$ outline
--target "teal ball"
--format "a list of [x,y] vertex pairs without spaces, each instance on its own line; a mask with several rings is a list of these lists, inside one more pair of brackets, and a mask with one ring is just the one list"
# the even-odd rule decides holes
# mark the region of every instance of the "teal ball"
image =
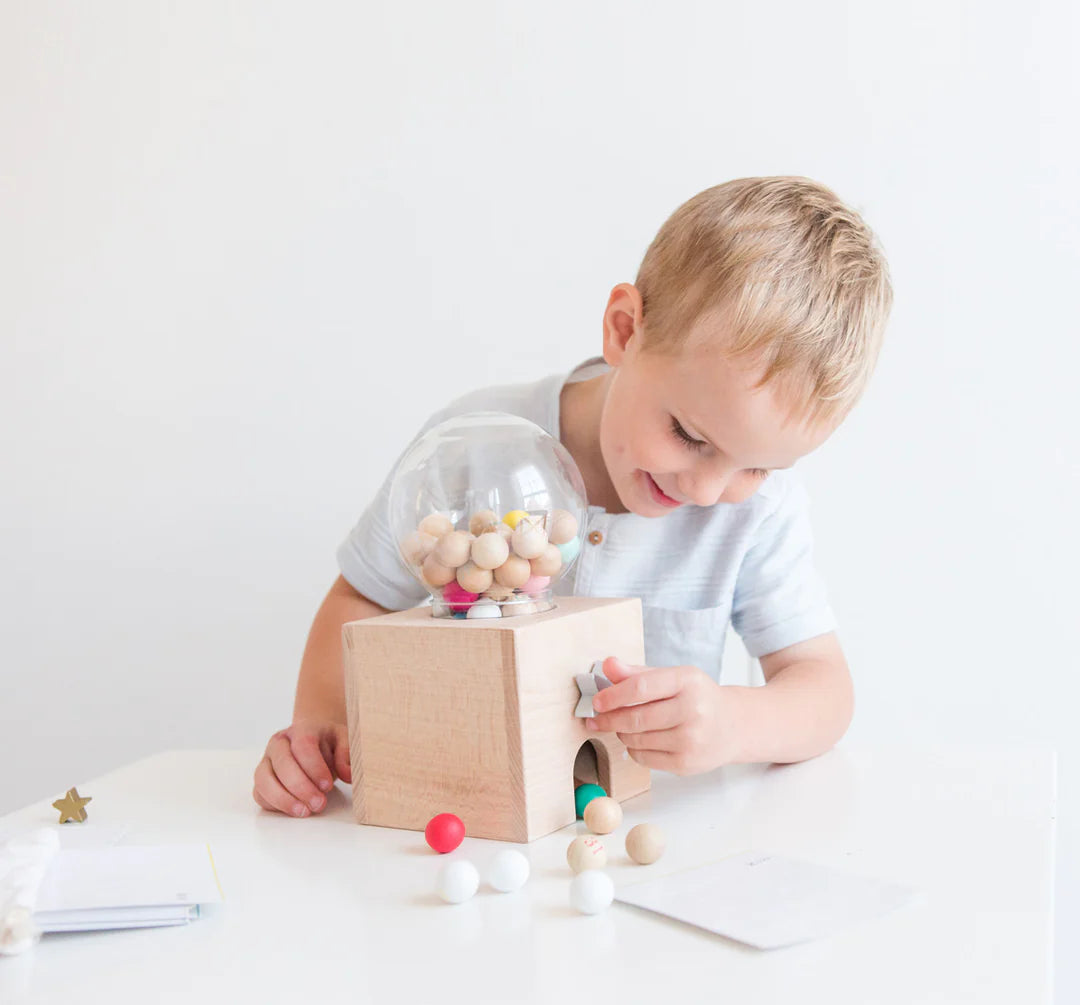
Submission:
[[576,558],[580,551],[580,539],[576,536],[565,543],[556,545],[561,555],[564,566],[568,565]]
[[584,811],[589,802],[596,798],[607,796],[606,791],[600,786],[592,783],[579,785],[575,789],[575,798],[576,814],[579,819],[583,818]]

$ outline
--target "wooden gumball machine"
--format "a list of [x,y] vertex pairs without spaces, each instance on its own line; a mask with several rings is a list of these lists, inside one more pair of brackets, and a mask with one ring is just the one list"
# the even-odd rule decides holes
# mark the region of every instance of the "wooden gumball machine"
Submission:
[[462,818],[469,836],[525,843],[574,823],[575,765],[594,760],[598,783],[615,799],[622,801],[649,789],[649,770],[634,762],[615,733],[593,733],[584,725],[598,662],[613,654],[631,664],[645,661],[641,607],[639,599],[554,596],[550,582],[567,572],[579,553],[585,504],[583,484],[573,460],[558,441],[527,420],[499,413],[471,413],[434,427],[400,460],[391,491],[391,522],[403,561],[432,596],[432,604],[346,624],[343,633],[354,811],[360,823],[422,831],[434,815],[448,811]]

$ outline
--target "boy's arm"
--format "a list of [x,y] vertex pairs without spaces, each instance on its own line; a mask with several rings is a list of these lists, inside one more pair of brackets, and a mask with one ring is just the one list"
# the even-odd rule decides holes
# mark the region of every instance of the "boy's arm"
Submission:
[[315,617],[306,645],[299,676],[291,725],[273,734],[255,771],[253,796],[257,804],[267,810],[277,810],[299,818],[320,812],[328,803],[325,794],[331,789],[335,778],[351,781],[344,682],[344,667],[341,628],[344,623],[385,613],[385,609],[359,594],[349,583],[339,576],[330,589]]
[[308,637],[301,665],[294,704],[293,721],[308,720],[346,724],[342,627],[345,623],[389,612],[357,592],[340,574],[318,610]]
[[747,744],[739,757],[739,761],[790,763],[807,759],[825,752],[841,739],[850,724],[854,709],[853,683],[836,632],[830,632],[759,657],[766,686],[746,689],[744,711],[748,719],[743,735]]
[[603,662],[603,671],[613,685],[593,696],[594,717],[585,720],[587,730],[616,732],[634,760],[648,767],[686,775],[710,770],[723,764],[765,762],[791,763],[817,756],[832,747],[845,733],[853,714],[853,690],[850,676],[835,633],[824,633],[760,657],[767,682],[764,686],[720,685],[699,667],[688,665],[663,667],[631,666],[612,656]]

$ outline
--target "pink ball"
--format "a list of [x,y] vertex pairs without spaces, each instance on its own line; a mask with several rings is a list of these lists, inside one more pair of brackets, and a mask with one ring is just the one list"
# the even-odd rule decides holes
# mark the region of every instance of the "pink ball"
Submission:
[[551,581],[551,576],[531,576],[521,588],[521,591],[530,595],[535,595],[541,593],[547,589]]
[[443,599],[454,613],[466,612],[478,598],[479,594],[467,591],[455,580],[446,585],[443,589]]
[[425,838],[430,847],[441,854],[445,854],[455,849],[461,844],[465,834],[465,827],[463,821],[455,815],[450,813],[443,813],[435,816],[428,823],[425,829]]

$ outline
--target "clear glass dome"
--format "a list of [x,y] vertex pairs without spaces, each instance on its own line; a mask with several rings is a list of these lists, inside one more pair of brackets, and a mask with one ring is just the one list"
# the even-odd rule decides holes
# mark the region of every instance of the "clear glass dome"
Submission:
[[499,412],[473,412],[449,419],[428,431],[405,453],[394,472],[390,492],[390,522],[402,562],[432,596],[432,614],[440,617],[485,618],[537,613],[554,608],[552,584],[567,573],[580,553],[587,507],[583,480],[573,458],[561,443],[537,425],[521,417]]

